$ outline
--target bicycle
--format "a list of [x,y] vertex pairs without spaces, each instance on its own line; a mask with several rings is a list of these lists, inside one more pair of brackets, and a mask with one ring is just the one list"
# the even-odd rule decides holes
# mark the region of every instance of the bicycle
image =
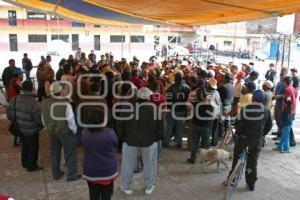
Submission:
[[[220,150],[222,147],[223,149],[225,145],[229,145],[233,143],[233,139],[234,133],[233,128],[232,121],[230,121],[228,127],[226,129],[221,141],[219,142],[219,146]],[[231,138],[229,137],[231,136]],[[230,141],[229,139],[230,138]]]
[[223,200],[230,200],[234,191],[235,191],[242,177],[243,172],[245,168],[248,152],[248,146],[240,155],[240,157],[237,163],[234,168],[230,174],[228,178],[225,182],[224,181],[225,188],[226,186],[224,195]]

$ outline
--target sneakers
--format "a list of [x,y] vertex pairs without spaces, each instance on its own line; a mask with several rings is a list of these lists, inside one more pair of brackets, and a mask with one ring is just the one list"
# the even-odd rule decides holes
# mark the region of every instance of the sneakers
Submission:
[[291,151],[289,150],[281,150],[280,153],[291,153]]
[[121,192],[122,190],[125,194],[130,195],[132,194],[132,190],[128,189],[124,189],[122,186],[122,184],[120,188],[121,188]]
[[150,187],[145,189],[145,194],[147,195],[151,195],[153,191],[155,188],[154,184],[153,186]]

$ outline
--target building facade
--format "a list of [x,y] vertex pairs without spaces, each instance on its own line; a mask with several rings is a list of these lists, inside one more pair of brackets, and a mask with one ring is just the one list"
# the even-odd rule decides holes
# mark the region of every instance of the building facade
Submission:
[[179,44],[188,42],[195,34],[193,27],[171,26],[146,26],[140,25],[124,26],[113,26],[86,24],[58,18],[45,14],[36,12],[8,4],[0,5],[0,52],[18,53],[31,52],[38,52],[44,54],[51,52],[56,51],[60,54],[69,54],[75,51],[80,47],[83,51],[88,53],[90,50],[94,50],[98,53],[112,52],[117,58],[135,55],[142,56],[146,54],[153,55],[156,49],[165,44]]

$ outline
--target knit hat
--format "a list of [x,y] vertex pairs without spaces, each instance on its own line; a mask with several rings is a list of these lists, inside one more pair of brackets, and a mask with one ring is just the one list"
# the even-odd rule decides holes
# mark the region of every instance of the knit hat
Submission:
[[263,91],[261,90],[256,90],[253,92],[253,96],[257,102],[263,102],[265,98],[265,95]]

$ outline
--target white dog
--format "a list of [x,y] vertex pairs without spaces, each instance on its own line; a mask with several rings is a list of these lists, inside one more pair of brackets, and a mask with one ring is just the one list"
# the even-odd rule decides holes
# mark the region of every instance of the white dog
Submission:
[[200,162],[210,162],[205,166],[209,166],[215,163],[217,163],[217,171],[219,174],[219,166],[221,162],[227,169],[229,169],[228,165],[227,165],[226,161],[228,161],[232,160],[233,157],[234,156],[225,150],[223,149],[212,149],[204,150],[206,149],[201,149],[198,155],[198,160],[199,158]]

